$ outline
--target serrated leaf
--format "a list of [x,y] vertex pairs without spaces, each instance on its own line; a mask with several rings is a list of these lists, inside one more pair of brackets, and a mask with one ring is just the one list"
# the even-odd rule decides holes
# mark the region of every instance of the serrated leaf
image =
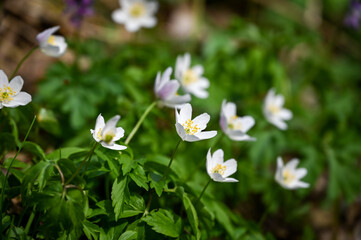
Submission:
[[161,209],[157,210],[154,210],[150,212],[150,214],[145,217],[144,217],[143,221],[145,221],[148,225],[152,227],[153,230],[164,235],[171,237],[179,237],[181,229],[181,221],[180,217],[177,216],[167,210]]
[[123,174],[124,175],[128,174],[135,166],[136,168],[137,163],[134,161],[132,157],[127,154],[121,154],[121,156],[119,162],[122,166],[122,170]]
[[125,200],[129,198],[129,192],[127,184],[127,177],[118,177],[114,182],[112,188],[111,198],[112,200],[112,206],[114,207],[115,219],[117,221],[122,213],[123,213]]
[[129,175],[132,179],[139,187],[143,187],[144,189],[148,191],[149,187],[148,184],[148,180],[145,174],[143,167],[138,164],[136,164],[136,166],[133,170]]
[[145,204],[144,200],[141,196],[135,195],[131,195],[129,200],[125,204],[123,213],[121,214],[121,218],[125,218],[137,215],[143,213],[145,209]]
[[183,197],[183,204],[185,208],[187,216],[194,234],[195,234],[197,240],[199,240],[201,236],[201,233],[198,227],[199,226],[199,222],[197,213],[190,199],[189,199],[187,194],[184,194]]
[[86,219],[83,223],[83,230],[88,239],[95,239],[95,240],[99,239],[99,234],[100,230],[99,226],[87,220]]
[[36,181],[37,183],[38,181],[40,190],[41,190],[45,187],[46,182],[51,175],[53,171],[54,166],[52,162],[40,161],[40,162],[36,164],[26,171],[26,172],[23,178],[22,190],[23,196],[26,196],[26,192],[27,192],[26,188],[30,189]]
[[162,176],[159,175],[154,173],[150,173],[148,176],[148,181],[149,179],[151,188],[155,189],[156,192],[159,197],[162,195],[164,186],[165,186],[165,182],[166,181],[162,180]]

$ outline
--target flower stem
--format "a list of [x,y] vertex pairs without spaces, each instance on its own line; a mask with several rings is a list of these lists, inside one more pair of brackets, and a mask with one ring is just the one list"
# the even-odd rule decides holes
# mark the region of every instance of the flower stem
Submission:
[[[36,118],[36,116],[35,115],[30,126],[27,132],[23,141],[19,147],[19,148],[13,159],[12,159],[8,168],[6,172],[6,173],[2,186],[1,196],[0,205],[0,217],[2,217],[2,211],[3,203],[5,192],[8,176],[13,163],[16,158],[22,149],[23,146],[28,137],[33,126],[35,122]],[[2,227],[2,223],[0,220],[0,230]]]
[[32,223],[34,219],[35,215],[35,206],[34,208],[31,212],[31,214],[26,225],[25,230],[24,230],[27,235],[29,231]]
[[95,149],[98,144],[98,142],[95,142],[92,147],[91,149],[86,156],[80,165],[77,169],[75,173],[65,182],[65,185],[67,185],[75,178],[82,168],[86,162],[86,161],[90,159]]
[[180,139],[177,144],[171,156],[171,158],[166,170],[161,180],[162,180],[166,178],[168,173],[173,160],[176,152],[177,152],[177,150],[182,140],[183,139]]
[[39,48],[40,47],[36,46],[32,48],[21,60],[16,67],[14,71],[10,77],[9,79],[13,79],[11,78],[15,77],[16,74],[19,69],[23,63],[35,50]]
[[127,138],[125,142],[125,143],[127,146],[135,134],[146,117],[152,109],[157,103],[157,101],[154,101],[145,111],[141,117],[138,121],[137,123]]
[[205,191],[210,183],[211,183],[212,180],[211,177],[203,189],[200,195],[197,199],[194,206],[196,207],[197,206]]

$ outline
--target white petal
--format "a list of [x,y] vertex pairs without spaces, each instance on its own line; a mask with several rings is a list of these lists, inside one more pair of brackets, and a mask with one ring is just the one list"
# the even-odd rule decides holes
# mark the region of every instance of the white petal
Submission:
[[211,177],[214,181],[219,182],[224,182],[224,180],[225,180],[221,174],[217,173],[211,173]]
[[127,21],[125,22],[125,26],[126,30],[130,32],[134,32],[138,31],[141,27],[138,21],[132,20],[131,21]]
[[223,112],[227,119],[227,120],[236,115],[236,104],[232,102],[228,102],[227,104],[226,100],[223,100],[222,107],[222,112]]
[[104,142],[101,142],[101,145],[106,148],[113,150],[123,150],[127,148],[126,146],[115,144],[114,143],[112,144],[111,145]]
[[65,42],[65,38],[61,36],[54,36],[55,38],[55,42],[56,46],[60,47],[59,48],[59,51],[56,57],[59,57],[63,55],[66,51],[67,47],[67,43]]
[[151,16],[146,16],[148,17],[144,17],[140,19],[140,22],[143,27],[150,28],[154,27],[157,23],[157,19],[155,17]]
[[116,134],[113,139],[113,141],[117,141],[118,140],[124,136],[124,129],[121,127],[117,127],[116,130]]
[[277,127],[282,130],[286,130],[287,128],[287,124],[281,120],[276,118],[269,118],[268,120],[269,122]]
[[186,87],[188,88],[184,88],[185,90],[186,91],[193,94],[195,96],[202,99],[208,98],[209,95],[207,91],[203,89],[190,87]]
[[285,120],[289,120],[291,119],[293,115],[291,111],[287,109],[281,109],[280,112],[277,113],[277,116]]
[[105,125],[104,119],[101,114],[102,113],[100,113],[97,118],[96,121],[95,129],[94,129],[93,133],[93,137],[98,143],[100,140],[97,135],[98,135],[99,131],[103,130]]
[[176,93],[180,86],[178,81],[177,80],[173,80],[164,84],[164,85],[158,92],[158,96],[163,100],[167,100],[165,99],[171,98],[177,95],[176,94]]
[[275,180],[280,183],[284,182],[283,181],[282,175],[283,169],[283,161],[281,157],[279,157],[281,156],[277,157],[277,168],[275,176]]
[[288,162],[285,164],[284,168],[289,170],[291,171],[295,171],[296,168],[299,163],[299,160],[295,158],[293,159],[292,159]]
[[307,169],[303,168],[300,168],[295,170],[296,178],[299,179],[303,178],[307,173]]
[[11,89],[17,93],[19,93],[21,90],[23,86],[24,80],[19,76],[14,77],[11,81],[10,80],[9,86]]
[[180,123],[176,123],[175,126],[176,126],[176,130],[181,139],[184,141],[186,137],[186,134],[184,128]]
[[249,136],[249,135],[242,133],[244,132],[238,131],[230,130],[225,133],[229,136],[229,138],[235,141],[256,141],[256,138],[252,137]]
[[221,182],[239,182],[237,179],[231,178],[226,178]]
[[269,90],[265,98],[265,105],[267,106],[271,104],[273,104],[275,96],[275,91],[273,88]]
[[189,103],[191,99],[191,96],[188,94],[180,96],[178,95],[177,95],[171,98],[164,100],[163,103],[165,106],[173,108],[180,108],[184,106],[184,104]]
[[240,118],[242,126],[242,131],[245,133],[251,128],[254,126],[255,122],[254,118],[250,116],[245,116]]
[[192,67],[193,72],[199,77],[203,75],[204,71],[204,70],[203,66],[199,65],[195,65],[197,66]]
[[178,122],[181,124],[184,124],[186,121],[191,119],[192,117],[192,108],[191,104],[188,104],[188,103],[184,105],[180,110]]
[[60,47],[58,46],[46,45],[42,47],[41,46],[41,51],[48,56],[53,57],[59,57],[60,55],[59,56],[60,51]]
[[12,107],[23,106],[29,103],[32,99],[31,95],[25,92],[21,92],[19,93],[13,97],[13,100],[7,103],[2,103],[3,106],[8,107]]
[[230,159],[225,162],[224,163],[225,167],[226,165],[226,169],[223,175],[223,177],[227,177],[231,175],[237,171],[237,163],[235,159]]
[[206,166],[207,172],[210,177],[212,177],[211,174],[211,170],[213,166],[213,159],[211,153],[211,149],[210,147],[207,153]]
[[184,142],[185,141],[190,142],[194,142],[202,140],[203,139],[201,139],[198,137],[194,135],[190,135],[186,134]]
[[9,85],[8,77],[7,76],[3,70],[0,70],[0,88],[4,87],[4,85],[7,86]]
[[211,168],[215,167],[218,164],[223,164],[224,160],[224,153],[222,149],[220,149],[216,150],[213,154],[211,164]]
[[102,135],[106,134],[109,130],[110,131],[115,133],[116,129],[116,125],[120,118],[120,116],[118,115],[116,115],[106,122],[106,123],[103,130],[102,131]]
[[59,26],[56,26],[45,30],[42,32],[38,34],[36,38],[40,46],[41,47],[46,44],[47,44],[48,38],[60,28]]
[[154,14],[158,9],[158,2],[154,1],[150,2],[145,2],[147,10],[150,14]]
[[209,139],[215,137],[217,135],[217,131],[205,131],[203,132],[198,133],[194,136],[197,136],[200,140]]
[[205,129],[210,119],[210,115],[206,113],[204,113],[200,115],[193,119],[194,124],[198,124],[197,125],[200,129],[201,131]]
[[112,12],[112,18],[114,22],[121,24],[125,23],[127,19],[127,16],[124,10],[120,9],[118,9]]
[[308,188],[310,184],[308,183],[303,182],[299,181],[298,181],[296,185],[297,188]]

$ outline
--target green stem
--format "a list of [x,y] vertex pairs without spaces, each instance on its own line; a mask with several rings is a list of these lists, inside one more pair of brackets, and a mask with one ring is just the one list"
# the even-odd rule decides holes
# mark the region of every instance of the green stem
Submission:
[[93,146],[84,159],[80,165],[77,169],[75,173],[65,182],[65,185],[67,185],[75,178],[82,168],[86,162],[86,161],[90,159],[95,149],[98,144],[98,142],[95,142],[93,145]]
[[152,200],[152,195],[150,190],[149,193],[149,200],[148,200],[146,208],[142,216],[143,217],[149,214],[150,205]]
[[203,189],[200,195],[197,199],[194,206],[196,207],[197,206],[205,191],[210,183],[211,183],[212,180],[211,177]]
[[170,161],[164,174],[162,178],[163,179],[165,179],[166,178],[168,173],[173,160],[179,146],[182,140],[183,139],[180,139],[177,144],[172,154]]
[[30,229],[30,228],[35,216],[35,212],[34,209],[33,209],[26,225],[25,230],[26,235],[27,235]]
[[149,113],[154,107],[157,103],[157,101],[154,101],[145,111],[141,117],[138,121],[136,125],[131,132],[127,138],[125,142],[125,143],[127,146],[135,134],[146,117]]
[[14,71],[10,77],[9,79],[13,79],[11,78],[15,77],[16,74],[19,69],[23,63],[33,52],[39,48],[38,46],[34,47],[22,58],[22,59],[18,64]]
[[[22,149],[23,146],[27,139],[34,124],[36,119],[36,116],[34,116],[33,120],[26,134],[24,139],[19,148],[13,159],[12,159],[8,168],[6,172],[6,173],[2,186],[1,196],[0,207],[0,217],[2,218],[3,203],[5,192],[8,176],[13,163],[16,158]],[[0,221],[0,229],[2,229],[2,221]]]

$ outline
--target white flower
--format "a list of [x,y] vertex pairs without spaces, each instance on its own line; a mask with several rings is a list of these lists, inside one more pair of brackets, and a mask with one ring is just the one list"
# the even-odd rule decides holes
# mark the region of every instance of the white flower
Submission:
[[62,56],[65,52],[67,48],[67,44],[65,41],[64,37],[56,35],[52,35],[60,28],[59,26],[55,26],[55,27],[50,28],[38,34],[36,38],[39,44],[41,50],[47,55],[53,57],[58,57]]
[[221,128],[225,134],[227,134],[232,140],[237,141],[255,141],[256,139],[251,137],[245,133],[251,128],[252,128],[255,123],[255,122],[254,118],[250,116],[238,117],[236,114],[236,107],[235,103],[231,102],[226,103],[226,100],[223,100],[222,105],[220,116],[220,124]]
[[178,108],[187,103],[191,100],[191,98],[189,94],[181,95],[181,96],[177,94],[177,92],[180,86],[179,82],[176,80],[170,80],[170,76],[172,72],[172,68],[168,67],[164,72],[162,75],[159,71],[156,77],[156,79],[154,87],[154,91],[157,97],[161,100],[162,104],[168,107],[174,108]]
[[275,180],[283,187],[287,189],[290,189],[305,188],[309,187],[309,184],[301,181],[299,180],[302,178],[307,174],[307,169],[303,168],[296,169],[297,165],[298,165],[299,161],[298,159],[293,159],[289,161],[286,165],[283,165],[282,157],[278,157],[277,160],[277,170],[275,176]]
[[149,2],[144,0],[119,0],[121,8],[116,10],[112,14],[112,18],[115,22],[120,24],[124,24],[127,31],[132,32],[136,32],[142,27],[150,28],[155,26],[158,20],[153,16],[158,8],[158,3],[154,1]]
[[208,79],[202,76],[204,70],[201,65],[197,65],[191,68],[190,66],[191,62],[191,58],[189,53],[187,53],[182,56],[178,56],[176,62],[175,75],[177,79],[181,82],[182,86],[185,91],[194,95],[199,98],[208,98],[208,93],[206,90],[210,84]]
[[209,139],[217,135],[217,131],[203,131],[206,127],[211,117],[206,113],[204,113],[191,120],[192,114],[192,106],[188,103],[181,107],[179,114],[177,109],[176,112],[176,124],[175,124],[177,132],[183,141],[193,142],[205,139]]
[[208,175],[215,181],[220,182],[238,182],[238,180],[233,178],[229,178],[227,177],[231,175],[237,171],[237,163],[235,159],[230,159],[225,162],[224,161],[224,153],[222,149],[219,149],[213,153],[213,157],[211,154],[211,150],[210,148],[207,154],[207,164],[206,162],[207,171]]
[[286,120],[290,120],[293,116],[291,111],[287,109],[283,108],[284,102],[284,97],[281,95],[276,95],[274,89],[270,89],[268,92],[264,102],[263,108],[263,112],[266,118],[269,122],[277,127],[282,130],[288,129],[287,128],[287,124],[283,121]]
[[13,108],[21,105],[22,106],[28,104],[32,99],[31,95],[25,92],[21,92],[21,90],[23,86],[24,80],[19,76],[14,77],[9,83],[7,75],[5,74],[3,70],[0,70],[0,109],[4,107],[8,107]]
[[127,148],[128,147],[120,145],[113,143],[118,140],[124,136],[124,129],[121,127],[116,127],[117,122],[119,121],[120,117],[121,116],[117,115],[112,118],[105,123],[103,118],[101,114],[99,114],[96,121],[95,129],[90,131],[93,135],[93,139],[94,137],[95,141],[100,142],[103,147],[108,148],[114,150],[123,150]]

